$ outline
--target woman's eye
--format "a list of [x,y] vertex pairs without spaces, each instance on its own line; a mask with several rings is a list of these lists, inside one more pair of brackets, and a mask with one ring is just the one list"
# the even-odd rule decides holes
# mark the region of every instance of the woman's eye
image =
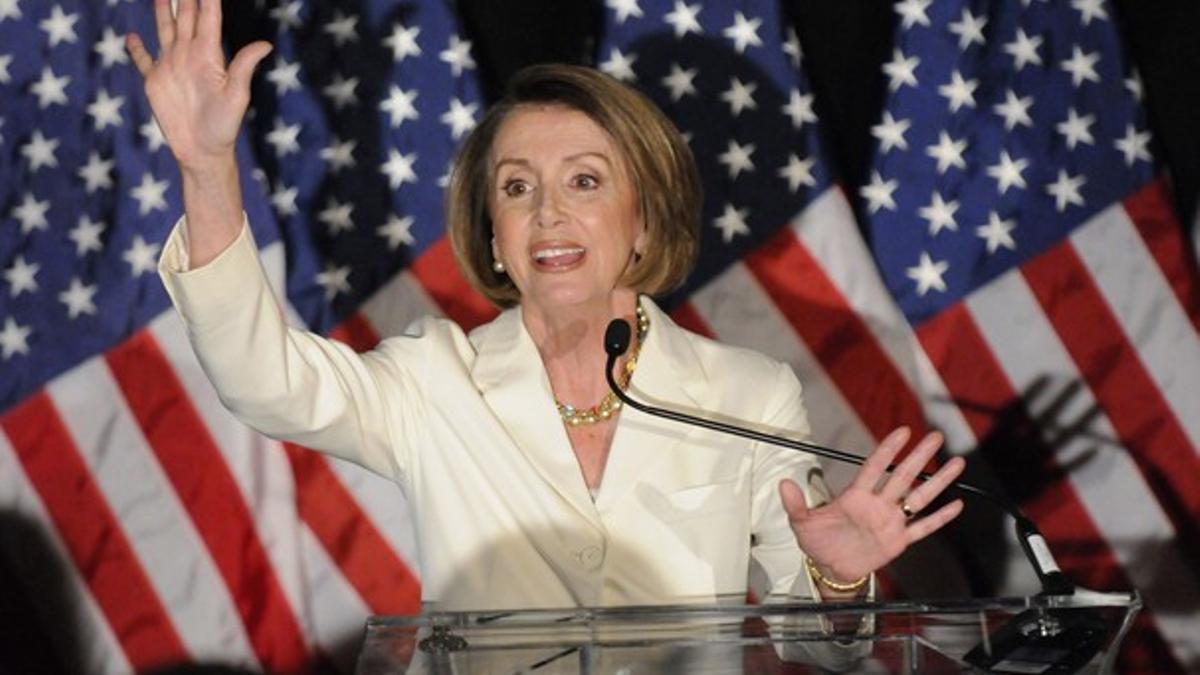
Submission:
[[530,188],[529,184],[524,181],[518,180],[510,180],[503,185],[502,189],[507,196],[514,197],[520,196],[529,192]]
[[599,186],[599,180],[593,176],[585,174],[582,174],[575,177],[573,181],[576,187],[586,189],[593,189]]

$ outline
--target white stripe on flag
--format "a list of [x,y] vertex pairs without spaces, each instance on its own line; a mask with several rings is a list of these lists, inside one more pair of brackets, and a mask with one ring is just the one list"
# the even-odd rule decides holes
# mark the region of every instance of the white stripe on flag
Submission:
[[863,240],[843,191],[830,188],[799,214],[791,226],[797,237],[821,265],[825,273],[867,327],[880,347],[921,402],[926,415],[947,437],[947,449],[960,453],[974,446],[976,439],[960,410],[952,401],[945,385],[919,344],[908,323],[886,290],[874,261]]
[[[29,617],[44,626],[64,629],[46,631],[64,656],[64,665],[81,668],[81,672],[104,674],[128,673],[133,669],[102,611],[96,603],[74,564],[36,491],[29,483],[7,435],[0,431],[0,510],[12,518],[22,518],[37,526],[40,542],[51,549],[42,553],[54,556],[56,565],[46,565],[41,556],[31,556],[27,541],[13,541],[12,530],[0,527],[0,546],[24,583],[27,594],[38,599],[39,617]],[[51,584],[49,593],[41,584]]]
[[246,504],[258,535],[289,605],[298,618],[309,614],[303,609],[307,599],[296,562],[300,544],[298,538],[301,525],[295,508],[296,498],[290,465],[278,444],[266,438],[237,421],[223,406],[210,382],[204,374],[188,341],[182,321],[175,312],[166,312],[151,322],[149,329],[166,358],[233,477]]
[[[735,264],[690,297],[690,303],[721,341],[756,350],[792,366],[803,386],[804,401],[814,441],[864,456],[876,445],[875,440],[812,354],[761,288],[758,282],[742,264]],[[826,468],[827,479],[836,494],[846,486],[855,472],[855,467],[841,463],[822,460]]]
[[1191,442],[1193,452],[1200,452],[1200,340],[1190,320],[1124,208],[1116,203],[1072,234],[1071,241],[1125,332],[1127,340],[1135,347],[1149,374]]
[[191,655],[198,660],[214,659],[254,667],[257,662],[223,579],[217,571],[188,514],[154,456],[103,360],[92,358],[50,383],[47,390],[80,454],[119,521],[139,561]]
[[411,322],[423,316],[442,316],[443,312],[429,296],[423,287],[410,271],[406,270],[395,276],[360,306],[359,311],[371,324],[381,337],[401,335]]
[[[1110,441],[1118,437],[1106,415],[1098,414],[1091,420],[1088,433],[1069,434],[1057,448],[1059,465],[1070,466],[1069,476],[1079,498],[1133,585],[1143,592],[1150,613],[1182,663],[1193,663],[1200,654],[1194,638],[1200,634],[1200,616],[1173,613],[1171,608],[1200,606],[1194,571],[1186,566],[1172,543],[1176,533],[1126,450]],[[1055,405],[1055,414],[1067,420],[1080,419],[1099,407],[1086,386],[1065,402],[1058,394],[1082,378],[1019,271],[1013,270],[969,298],[968,307],[1016,391],[1028,391],[1045,375],[1052,378],[1041,398],[1025,402],[1034,419]],[[1161,584],[1163,578],[1172,579],[1169,585]]]
[[305,617],[305,624],[310,627],[310,637],[345,672],[352,672],[355,658],[365,622],[371,612],[357,592],[347,581],[319,541],[310,529],[304,528],[300,535],[303,560],[302,564],[303,582],[309,601],[309,615]]

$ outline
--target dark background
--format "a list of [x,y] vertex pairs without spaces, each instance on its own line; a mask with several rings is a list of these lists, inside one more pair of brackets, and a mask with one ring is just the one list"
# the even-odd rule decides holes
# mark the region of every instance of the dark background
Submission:
[[[886,84],[880,67],[891,56],[896,14],[886,0],[781,0],[785,16],[794,24],[805,55],[805,67],[815,93],[815,105],[835,167],[846,185],[865,184],[874,141],[869,131],[882,110]],[[1124,35],[1127,53],[1142,75],[1152,134],[1157,145],[1155,153],[1173,179],[1177,209],[1186,227],[1193,222],[1200,185],[1200,19],[1200,0],[1117,0],[1110,13]],[[458,0],[465,31],[473,43],[488,100],[498,97],[507,78],[522,66],[543,61],[592,62],[594,41],[603,24],[605,9],[602,0]]]

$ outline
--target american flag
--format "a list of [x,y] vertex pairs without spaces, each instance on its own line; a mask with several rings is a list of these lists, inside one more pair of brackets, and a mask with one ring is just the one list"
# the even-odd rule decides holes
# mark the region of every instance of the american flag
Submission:
[[[1113,9],[1103,0],[1044,1],[904,0],[895,4],[897,32],[893,57],[882,67],[888,100],[872,132],[877,140],[870,180],[862,186],[840,186],[825,162],[798,41],[774,2],[703,3],[684,0],[607,0],[605,39],[596,54],[599,67],[647,92],[688,134],[705,178],[704,245],[700,268],[673,313],[692,329],[758,349],[793,365],[804,383],[816,440],[864,453],[899,423],[944,431],[949,452],[969,457],[969,479],[1011,496],[1040,524],[1066,573],[1083,587],[1141,591],[1146,603],[1119,660],[1121,673],[1163,673],[1200,671],[1200,457],[1200,292],[1195,265],[1154,164],[1137,75],[1122,56]],[[910,552],[889,570],[891,594],[1021,595],[1037,591],[1037,581],[1008,534],[1009,525],[986,504],[973,504],[947,536]]]
[[[611,2],[599,63],[647,90],[690,134],[706,180],[704,253],[696,278],[674,301],[676,318],[692,328],[760,349],[796,366],[820,440],[863,452],[897,423],[945,429],[954,450],[975,457],[1041,521],[1064,567],[1088,587],[1143,589],[1149,606],[1130,641],[1123,672],[1176,672],[1197,668],[1194,534],[1186,527],[1197,425],[1180,410],[1197,377],[1195,278],[1143,149],[1144,122],[1131,111],[1134,139],[1116,150],[1114,98],[1067,99],[1042,113],[1051,98],[1073,96],[1058,67],[1078,39],[1085,55],[1101,51],[1098,74],[1121,73],[1110,13],[1076,0],[1070,10],[1037,0],[1030,7],[970,5],[983,36],[959,47],[965,18],[955,2],[913,2],[896,47],[922,59],[887,109],[907,144],[880,154],[881,181],[896,180],[897,222],[882,236],[868,199],[854,198],[872,237],[864,239],[822,156],[797,39],[784,31],[775,3]],[[119,40],[125,32],[154,35],[148,1],[0,0],[0,511],[0,543],[67,671],[126,672],[178,661],[233,663],[270,671],[349,666],[366,616],[418,610],[417,556],[402,497],[394,485],[340,462],[262,438],[231,421],[200,372],[152,269],[161,243],[180,209],[177,176]],[[423,313],[444,313],[470,328],[495,314],[458,276],[441,233],[441,182],[455,144],[480,113],[475,64],[446,4],[437,0],[279,1],[266,10],[276,50],[260,69],[240,155],[248,214],[264,259],[294,321],[365,349]],[[969,203],[997,207],[1022,255],[970,282],[951,275],[920,298],[895,233],[931,227],[918,213],[935,189],[964,206],[936,242],[984,227],[960,192],[970,175],[994,191]],[[1036,145],[1024,126],[1002,136],[1012,160],[1029,159],[1025,183],[1006,192],[1044,201],[1031,215],[995,191],[996,147],[973,141],[942,175],[927,150],[942,130],[974,140],[967,116],[986,122],[1010,86],[1018,97],[1043,96],[1034,76],[1060,78],[1030,113],[1053,145]],[[1074,158],[1053,129],[1072,104],[1078,117],[1094,115],[1090,157]],[[936,92],[955,70],[982,83],[954,115]],[[1062,214],[1045,188],[1060,167],[1088,181]],[[1014,73],[1015,57],[1004,49],[1025,20],[1026,39],[1041,37],[1040,62]],[[984,594],[1034,591],[1029,574],[1015,561]],[[1114,220],[1128,238],[1094,252],[1082,235]],[[898,571],[895,592],[919,594],[929,577]],[[930,244],[931,263],[949,259],[955,274],[972,264]],[[1046,235],[1026,245],[1021,235],[1038,227],[1057,227],[1065,244]],[[1123,151],[1135,159],[1122,187],[1101,175],[1126,166]],[[1066,288],[1030,281],[1077,269]],[[968,553],[961,586],[977,585]],[[1024,430],[1019,446],[996,431]],[[1168,376],[1150,366],[1172,358]]]
[[[351,667],[366,616],[416,612],[420,607],[415,547],[403,497],[393,484],[352,466],[263,438],[232,421],[202,375],[154,271],[161,244],[181,209],[177,170],[155,123],[122,40],[134,30],[155,45],[152,4],[138,0],[0,0],[0,424],[0,536],[8,567],[16,572],[44,638],[6,644],[38,654],[0,653],[0,666],[58,665],[63,672],[132,672],[178,662],[226,663],[274,672]],[[366,348],[420,313],[446,311],[429,299],[452,267],[441,232],[442,184],[453,150],[480,113],[475,62],[448,6],[440,1],[381,1],[357,4],[287,0],[264,10],[276,51],[260,69],[239,154],[248,217],[286,309],[295,322]],[[460,301],[479,312],[482,300]]]

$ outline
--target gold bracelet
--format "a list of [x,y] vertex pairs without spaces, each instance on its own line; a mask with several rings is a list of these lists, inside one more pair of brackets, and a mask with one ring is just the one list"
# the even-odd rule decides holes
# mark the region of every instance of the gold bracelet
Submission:
[[816,566],[811,557],[805,556],[805,563],[806,568],[812,577],[821,585],[833,591],[843,593],[856,591],[863,587],[870,578],[870,574],[864,576],[852,582],[842,582],[831,579],[822,574]]

